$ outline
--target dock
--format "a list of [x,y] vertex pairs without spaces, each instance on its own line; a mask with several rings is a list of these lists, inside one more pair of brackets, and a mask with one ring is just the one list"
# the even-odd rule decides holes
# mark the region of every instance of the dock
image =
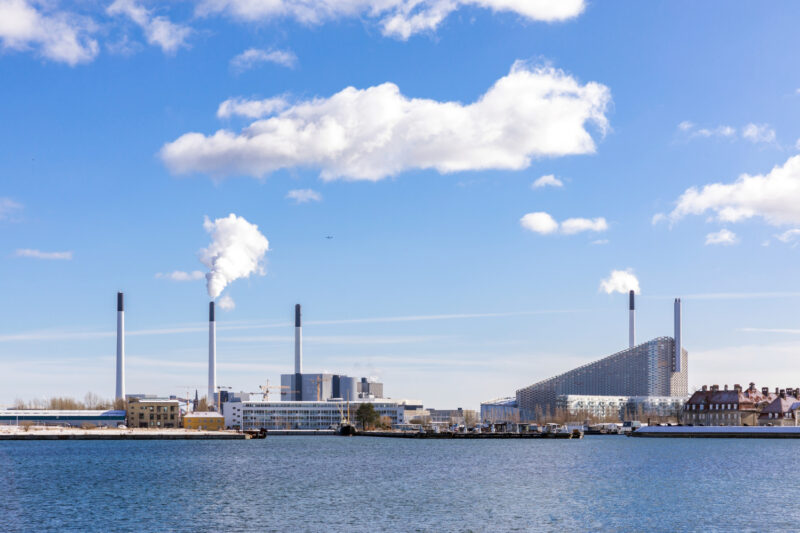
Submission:
[[171,430],[167,429],[157,430],[130,430],[114,429],[92,430],[66,429],[61,430],[55,429],[47,429],[43,430],[19,431],[8,431],[0,432],[0,441],[46,441],[99,440],[248,440],[252,436],[242,433],[227,431],[194,431],[178,429]]
[[508,439],[568,439],[573,438],[571,433],[498,433],[461,433],[443,432],[439,433],[429,432],[424,433],[408,431],[359,431],[354,435],[361,437],[400,438],[415,439],[437,439],[460,440],[485,440]]
[[748,438],[771,439],[800,439],[800,426],[705,426],[646,426],[629,433],[629,437],[640,438]]

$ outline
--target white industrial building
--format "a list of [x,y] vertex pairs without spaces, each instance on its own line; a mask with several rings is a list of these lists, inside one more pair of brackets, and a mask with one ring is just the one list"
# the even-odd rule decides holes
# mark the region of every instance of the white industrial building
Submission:
[[321,402],[309,401],[232,401],[223,403],[223,412],[226,427],[239,428],[243,430],[260,429],[307,429],[311,430],[328,429],[339,424],[349,416],[352,423],[355,417],[355,413],[361,403],[371,403],[381,417],[388,417],[393,425],[405,423],[405,404],[397,401],[381,399],[367,402],[325,401]]
[[556,409],[565,411],[572,415],[579,414],[598,417],[617,416],[622,420],[626,413],[635,414],[639,412],[654,414],[660,416],[672,416],[682,410],[687,398],[672,396],[621,396],[599,395],[585,395],[567,394],[556,397]]

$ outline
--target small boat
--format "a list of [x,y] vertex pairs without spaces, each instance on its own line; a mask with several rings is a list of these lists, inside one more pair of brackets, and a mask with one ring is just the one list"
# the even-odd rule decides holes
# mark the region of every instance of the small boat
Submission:
[[265,439],[267,436],[267,431],[265,428],[261,428],[257,430],[245,430],[244,433],[248,435],[252,439]]
[[354,425],[345,423],[340,425],[338,429],[338,434],[341,436],[352,436],[356,435],[357,431]]

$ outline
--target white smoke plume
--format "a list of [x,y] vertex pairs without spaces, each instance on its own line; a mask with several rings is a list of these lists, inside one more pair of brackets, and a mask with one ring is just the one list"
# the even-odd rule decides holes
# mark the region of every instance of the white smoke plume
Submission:
[[212,221],[206,216],[203,227],[211,236],[212,242],[207,248],[200,250],[199,255],[200,260],[210,271],[206,274],[208,294],[212,299],[216,299],[222,292],[228,284],[237,279],[249,276],[254,273],[261,275],[265,274],[263,262],[266,253],[269,249],[269,243],[266,237],[259,232],[258,227],[243,218],[232,213],[227,217]]
[[616,292],[625,294],[632,290],[637,294],[641,293],[638,279],[633,273],[631,268],[626,270],[613,270],[607,279],[601,280],[600,289],[608,294]]
[[217,305],[223,310],[228,311],[235,309],[235,301],[229,295],[225,295],[218,299]]

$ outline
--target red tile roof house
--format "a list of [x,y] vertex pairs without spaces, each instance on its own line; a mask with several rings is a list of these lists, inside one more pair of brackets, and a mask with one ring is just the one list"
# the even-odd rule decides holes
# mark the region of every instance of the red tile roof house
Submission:
[[800,415],[800,389],[781,389],[771,403],[762,410],[758,418],[759,425],[784,426],[797,426]]
[[730,391],[725,384],[724,390],[720,390],[718,385],[703,386],[701,390],[695,392],[684,406],[682,421],[684,425],[707,426],[754,426],[759,424],[758,416],[762,409],[778,396],[778,391],[771,395],[766,387],[759,391],[754,383],[750,383],[748,389],[744,390],[737,384]]

